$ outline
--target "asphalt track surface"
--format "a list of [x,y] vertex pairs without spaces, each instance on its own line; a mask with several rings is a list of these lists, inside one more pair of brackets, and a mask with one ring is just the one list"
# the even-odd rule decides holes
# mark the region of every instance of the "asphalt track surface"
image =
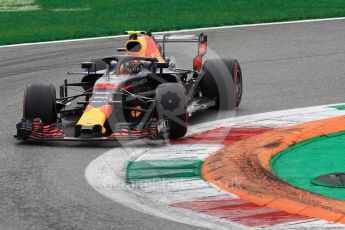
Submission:
[[[0,96],[1,104],[0,131],[0,229],[198,229],[191,226],[169,221],[138,212],[109,200],[98,193],[89,186],[84,175],[85,169],[91,161],[114,146],[78,144],[22,144],[14,139],[15,125],[21,118],[23,92],[26,84],[37,82],[54,83],[57,87],[66,76],[67,71],[78,71],[80,62],[91,57],[100,57],[113,54],[116,47],[121,47],[123,39],[108,39],[103,40],[4,48],[0,49]],[[206,31],[209,36],[209,47],[220,56],[235,57],[241,62],[244,79],[244,97],[236,116],[286,109],[333,103],[341,103],[345,101],[345,20],[236,28]],[[76,75],[68,78],[80,79]]]

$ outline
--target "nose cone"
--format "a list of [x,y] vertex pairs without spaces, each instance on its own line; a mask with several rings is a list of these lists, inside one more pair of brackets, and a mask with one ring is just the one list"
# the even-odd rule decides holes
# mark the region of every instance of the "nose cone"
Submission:
[[87,126],[85,126],[77,125],[75,129],[75,136],[78,137],[101,137],[102,135],[102,131],[103,127],[99,125]]
[[[78,122],[75,129],[75,136],[78,137],[82,135],[83,134],[87,136],[101,136],[106,133],[106,128],[105,130],[104,125],[107,119],[111,112],[104,108],[92,108],[91,106],[87,106],[89,107],[87,108]],[[106,104],[107,108],[111,109],[111,106],[107,105]]]

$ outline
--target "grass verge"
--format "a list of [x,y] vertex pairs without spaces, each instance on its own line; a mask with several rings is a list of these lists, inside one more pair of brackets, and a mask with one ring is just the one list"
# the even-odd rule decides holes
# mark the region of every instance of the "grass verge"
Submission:
[[110,0],[106,1],[90,0],[62,0],[58,1],[52,0],[0,0],[0,45],[20,43],[101,36],[121,34],[126,30],[135,30],[158,31],[215,26],[280,21],[319,18],[340,17],[345,15],[345,0],[288,0],[230,0],[173,0],[169,1],[153,0]]

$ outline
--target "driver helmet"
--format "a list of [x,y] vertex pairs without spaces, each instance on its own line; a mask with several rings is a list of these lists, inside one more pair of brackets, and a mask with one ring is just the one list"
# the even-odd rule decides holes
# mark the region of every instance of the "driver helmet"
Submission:
[[141,71],[142,67],[142,63],[140,61],[136,60],[132,60],[122,64],[120,68],[120,74],[130,74],[130,75],[139,73]]

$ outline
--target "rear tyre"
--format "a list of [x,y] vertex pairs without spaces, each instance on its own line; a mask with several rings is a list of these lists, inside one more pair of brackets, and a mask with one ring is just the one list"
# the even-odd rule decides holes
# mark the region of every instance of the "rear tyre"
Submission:
[[215,108],[219,110],[229,110],[239,106],[241,101],[242,95],[242,75],[241,71],[240,66],[237,60],[233,59],[211,59],[205,61],[201,74],[200,86],[203,96],[216,100],[216,104]]
[[186,134],[188,125],[188,117],[186,109],[187,108],[186,95],[184,87],[178,83],[165,83],[159,85],[156,90],[156,109],[159,120],[164,119],[168,120],[169,128],[169,139],[175,139],[183,137]]
[[56,92],[54,86],[51,84],[48,85],[44,84],[32,84],[27,86],[26,91],[25,89],[24,99],[23,118],[40,118],[44,125],[49,125],[57,122],[56,96]]
[[226,65],[229,66],[229,70],[231,70],[232,76],[234,82],[236,97],[236,107],[239,107],[240,103],[241,103],[243,86],[242,78],[242,74],[240,65],[238,61],[233,59],[225,59],[223,60]]

